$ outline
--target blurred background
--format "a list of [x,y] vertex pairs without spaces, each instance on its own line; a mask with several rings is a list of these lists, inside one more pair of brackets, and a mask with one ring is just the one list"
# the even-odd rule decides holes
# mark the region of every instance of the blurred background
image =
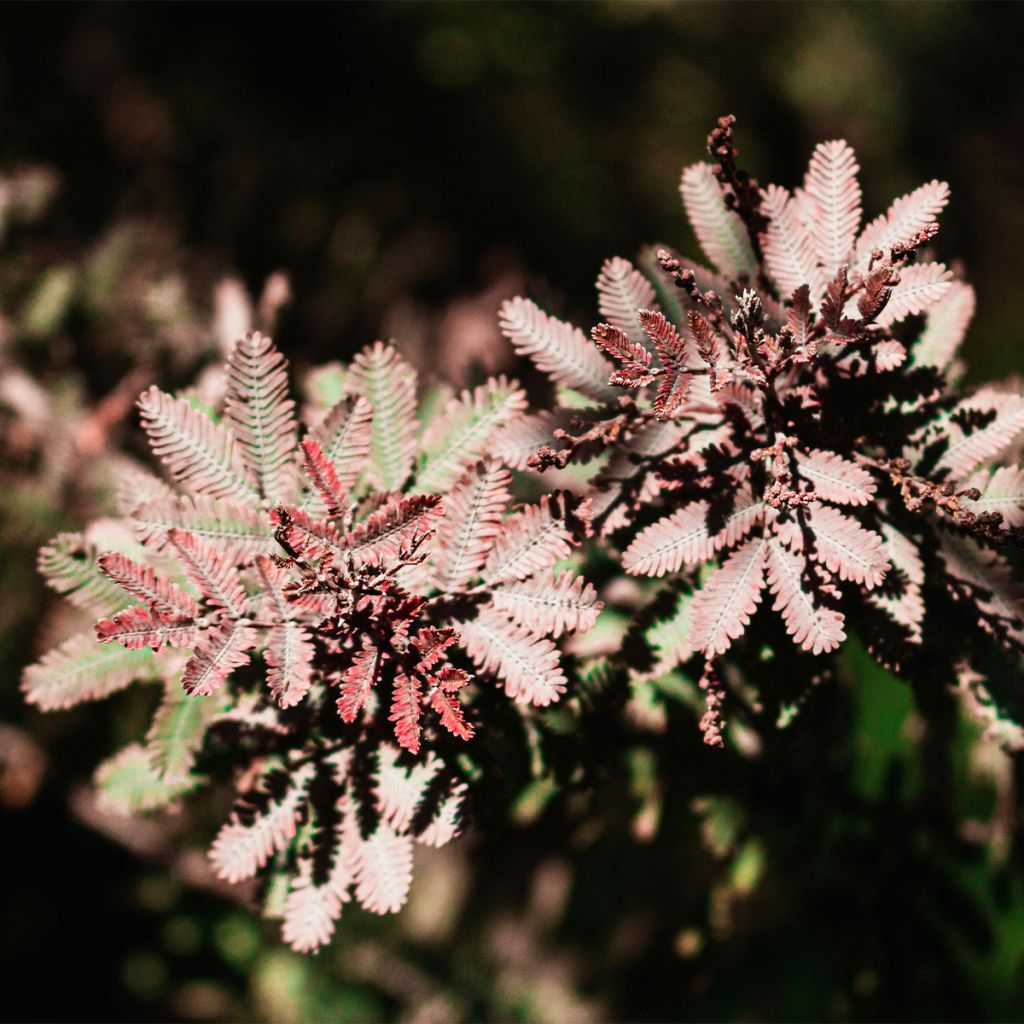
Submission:
[[703,156],[704,137],[718,114],[736,113],[742,160],[763,182],[798,183],[815,141],[845,136],[860,156],[867,217],[883,211],[893,197],[935,176],[950,181],[953,197],[936,244],[939,259],[960,261],[978,293],[978,312],[965,349],[971,381],[1024,370],[1024,84],[1019,55],[1024,9],[1019,3],[633,3],[145,4],[7,4],[0,8],[0,459],[0,779],[2,1016],[14,1020],[673,1020],[1024,1019],[1024,862],[1015,839],[1018,767],[963,722],[937,736],[924,730],[911,691],[852,650],[840,681],[760,758],[718,761],[701,746],[690,709],[666,711],[666,727],[607,766],[607,787],[589,797],[525,793],[514,823],[419,864],[410,908],[394,920],[351,912],[331,949],[312,960],[292,955],[244,908],[198,886],[167,830],[126,835],[92,814],[80,791],[95,764],[145,721],[131,698],[46,717],[24,708],[17,689],[20,671],[60,629],[60,614],[34,572],[37,545],[105,509],[111,452],[140,450],[131,404],[143,385],[183,386],[248,323],[267,324],[298,369],[349,356],[376,337],[392,337],[426,374],[462,382],[487,369],[518,372],[495,328],[500,300],[525,290],[555,313],[592,321],[592,285],[603,259],[657,240],[693,251],[676,190],[680,167]]

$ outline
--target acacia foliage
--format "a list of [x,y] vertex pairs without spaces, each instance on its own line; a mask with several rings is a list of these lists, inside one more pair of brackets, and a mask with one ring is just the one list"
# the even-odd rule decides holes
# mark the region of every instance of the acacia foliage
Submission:
[[[989,637],[1015,661],[1024,649],[1024,608],[1003,549],[1019,543],[1024,516],[1024,476],[1016,460],[1024,419],[1024,398],[1003,384],[963,391],[957,355],[975,305],[972,288],[928,253],[950,192],[945,182],[928,181],[864,225],[856,156],[844,140],[817,145],[799,188],[762,187],[737,165],[732,118],[722,118],[707,141],[712,161],[684,168],[680,189],[687,216],[707,260],[702,265],[661,246],[644,251],[639,267],[620,257],[606,261],[596,281],[600,319],[587,333],[519,296],[503,305],[501,327],[515,348],[549,377],[564,402],[569,429],[557,429],[529,462],[540,469],[588,465],[596,528],[619,553],[626,574],[659,578],[678,597],[672,613],[647,632],[648,659],[659,673],[694,658],[707,696],[705,739],[720,746],[722,709],[731,706],[722,662],[732,659],[757,686],[750,665],[779,646],[780,629],[811,656],[832,656],[855,630],[885,664],[911,673],[926,660],[930,622],[953,596],[967,627],[945,660],[947,677],[989,657]],[[770,603],[780,626],[765,625],[759,609]]]
[[216,874],[232,884],[261,875],[269,911],[283,918],[283,936],[294,948],[309,952],[329,940],[344,903],[352,898],[375,914],[399,910],[411,883],[414,843],[441,845],[461,830],[469,794],[462,748],[486,727],[479,691],[497,688],[525,713],[558,701],[569,686],[555,638],[591,627],[601,607],[593,587],[567,568],[555,571],[589,530],[589,503],[564,492],[548,493],[537,504],[514,507],[511,487],[526,399],[518,385],[501,377],[447,399],[421,424],[415,373],[394,348],[378,343],[365,349],[334,382],[342,391],[328,408],[309,407],[304,428],[289,390],[286,361],[268,337],[254,332],[236,343],[227,366],[221,413],[150,387],[139,400],[142,425],[170,483],[136,467],[126,472],[118,520],[57,537],[41,554],[40,567],[54,588],[99,618],[93,629],[73,636],[24,672],[26,699],[47,711],[105,697],[137,681],[155,681],[163,693],[147,735],[100,766],[95,777],[105,807],[128,812],[151,810],[177,800],[226,768],[237,788],[235,807],[209,851]]

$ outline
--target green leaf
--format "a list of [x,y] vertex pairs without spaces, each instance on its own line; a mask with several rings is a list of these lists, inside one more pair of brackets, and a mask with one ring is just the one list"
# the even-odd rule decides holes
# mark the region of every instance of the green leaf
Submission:
[[98,791],[98,801],[102,810],[112,813],[128,815],[159,809],[196,787],[198,780],[193,778],[183,782],[171,783],[160,778],[150,760],[148,752],[141,744],[135,742],[101,764],[95,772],[93,781]]

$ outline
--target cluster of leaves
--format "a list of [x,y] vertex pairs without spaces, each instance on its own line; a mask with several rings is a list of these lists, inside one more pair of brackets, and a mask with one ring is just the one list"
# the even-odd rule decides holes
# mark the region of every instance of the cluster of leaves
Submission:
[[329,939],[343,902],[354,896],[363,907],[378,913],[397,911],[409,890],[413,842],[441,845],[458,831],[467,789],[460,747],[484,723],[474,691],[498,685],[517,705],[544,706],[559,699],[567,684],[554,637],[592,626],[600,608],[595,591],[571,571],[553,571],[588,530],[588,504],[558,491],[509,514],[511,467],[523,463],[524,392],[502,377],[452,398],[421,427],[417,419],[416,375],[394,350],[379,343],[357,355],[335,401],[305,433],[300,430],[283,357],[268,337],[253,332],[236,345],[228,362],[221,415],[151,387],[138,403],[152,449],[177,487],[134,467],[124,475],[119,521],[98,523],[83,535],[63,533],[42,551],[40,569],[74,603],[102,615],[94,629],[71,637],[25,672],[27,700],[48,710],[108,696],[139,679],[163,682],[165,693],[143,744],[132,744],[98,769],[97,780],[106,805],[133,812],[161,807],[201,785],[226,759],[239,796],[210,853],[217,875],[233,883],[264,873],[268,909],[284,917],[283,935],[298,950],[314,949]]
[[[143,680],[164,690],[146,737],[109,759],[95,775],[104,806],[129,813],[167,807],[207,782],[232,781],[237,802],[210,850],[216,875],[235,884],[259,875],[267,914],[282,917],[285,940],[305,952],[326,944],[346,900],[379,914],[398,910],[409,891],[414,843],[443,845],[465,824],[470,797],[493,780],[513,746],[564,783],[589,778],[586,714],[600,695],[629,682],[632,723],[653,721],[642,697],[652,680],[690,674],[706,743],[725,744],[725,714],[759,728],[786,724],[855,629],[885,666],[954,685],[965,706],[1004,746],[1022,746],[1013,696],[998,690],[1000,657],[1017,661],[1024,646],[1024,615],[1005,548],[1024,530],[1024,471],[1011,461],[1024,423],[1024,399],[999,386],[962,393],[956,356],[974,307],[973,291],[942,264],[922,258],[949,192],[939,181],[922,186],[863,228],[856,159],[844,141],[817,146],[801,189],[764,188],[738,167],[729,118],[708,139],[714,162],[685,169],[680,192],[711,269],[659,247],[645,252],[639,269],[623,258],[606,261],[597,283],[601,319],[589,336],[518,297],[502,307],[502,331],[558,388],[560,408],[532,415],[519,385],[500,377],[466,392],[418,401],[416,374],[394,349],[377,342],[345,368],[313,374],[302,411],[290,396],[286,361],[267,336],[251,332],[234,346],[222,381],[177,398],[152,387],[138,400],[143,426],[169,482],[133,465],[123,467],[119,516],[56,538],[41,552],[40,568],[55,589],[100,620],[44,656],[23,677],[28,701],[48,711],[107,696]],[[588,648],[602,655],[572,679],[558,644],[595,626],[603,601],[567,559],[594,532],[620,557],[624,573],[652,580],[639,591],[644,608]],[[513,509],[513,470],[562,468],[581,464],[574,486]],[[571,692],[578,744],[557,770],[558,732],[537,726],[539,712]],[[954,604],[980,629],[928,631]],[[611,603],[638,592],[613,577],[602,597]],[[768,591],[782,624],[757,610]]]
[[753,619],[767,590],[792,642],[815,656],[832,654],[856,626],[883,663],[911,673],[938,639],[928,633],[927,610],[956,598],[982,630],[966,629],[945,656],[949,674],[989,655],[987,636],[1016,658],[1024,645],[1020,599],[1001,548],[1019,540],[1024,517],[1024,470],[1012,461],[1014,441],[1024,428],[1024,399],[1003,387],[987,386],[965,395],[957,387],[957,352],[974,309],[974,292],[943,264],[918,257],[939,229],[935,219],[948,201],[947,184],[934,180],[903,197],[863,228],[856,156],[843,140],[817,146],[800,189],[763,188],[737,165],[732,118],[722,118],[707,141],[714,164],[696,163],[681,174],[682,202],[711,269],[659,247],[644,253],[641,270],[619,257],[606,262],[596,283],[601,321],[586,335],[521,297],[505,303],[501,320],[506,337],[571,397],[569,421],[530,461],[540,469],[601,459],[592,480],[595,526],[618,547],[626,574],[670,578],[676,609],[646,634],[660,672],[700,656],[708,710],[701,725],[708,743],[722,744],[722,655],[753,661],[778,648],[777,629],[757,630]]

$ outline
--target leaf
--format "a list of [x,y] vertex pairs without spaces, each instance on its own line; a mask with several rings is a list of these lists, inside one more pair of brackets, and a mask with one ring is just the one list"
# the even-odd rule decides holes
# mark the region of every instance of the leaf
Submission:
[[761,242],[768,269],[781,294],[788,296],[803,285],[808,285],[811,304],[815,306],[825,290],[824,279],[818,265],[814,240],[801,219],[797,205],[789,191],[771,184],[762,194],[762,211],[771,220]]
[[585,632],[593,626],[603,605],[597,598],[596,590],[584,579],[568,571],[556,576],[551,572],[543,572],[530,579],[506,583],[494,589],[491,595],[491,604],[517,624],[536,634],[546,633],[556,637],[565,632]]
[[830,652],[838,647],[846,638],[843,615],[835,610],[818,606],[812,594],[805,589],[805,559],[789,551],[773,539],[768,543],[766,561],[768,586],[775,597],[773,608],[781,613],[788,633],[804,649],[816,655]]
[[134,681],[153,678],[155,665],[150,649],[132,650],[116,645],[100,645],[91,631],[74,635],[46,654],[37,662],[24,669],[22,689],[27,701],[44,711],[63,710],[85,701],[99,700],[127,687]]
[[155,770],[147,750],[140,743],[133,743],[102,763],[94,773],[93,783],[97,791],[97,806],[102,812],[128,816],[163,808],[182,795],[196,788],[198,781],[194,776],[182,781],[164,780]]
[[146,751],[151,763],[159,778],[170,784],[183,784],[189,780],[197,755],[203,744],[207,730],[217,716],[225,710],[225,702],[203,697],[190,697],[175,680],[166,685],[163,700],[155,713],[146,736]]
[[269,633],[265,657],[268,668],[267,680],[272,693],[279,706],[286,708],[298,704],[308,692],[312,683],[312,671],[315,652],[311,635],[307,629],[295,622],[288,621],[276,625]]
[[352,723],[366,703],[379,676],[381,657],[380,650],[369,641],[364,639],[362,648],[354,657],[352,663],[342,674],[341,685],[341,695],[338,699],[337,706],[340,717],[347,723]]
[[691,605],[690,645],[710,659],[725,652],[734,640],[744,632],[754,611],[761,601],[767,543],[762,537],[754,536],[738,548],[713,572],[704,585],[694,596]]
[[190,490],[217,498],[242,498],[258,496],[256,483],[244,461],[235,437],[221,424],[214,423],[207,415],[183,399],[176,399],[152,386],[138,401],[144,427],[154,454],[167,465],[173,477]]
[[182,681],[185,691],[191,695],[208,695],[218,688],[235,668],[248,664],[250,658],[248,652],[255,647],[257,638],[255,631],[249,626],[239,622],[223,622],[201,634],[201,638],[195,646],[193,655],[186,666]]
[[435,521],[444,515],[440,498],[433,495],[413,495],[406,497],[399,496],[392,498],[380,509],[369,516],[364,524],[359,524],[343,538],[343,543],[357,561],[372,564],[378,564],[385,560],[399,557],[403,549],[419,537],[433,533]]
[[[474,730],[465,720],[459,701],[444,687],[439,686],[430,692],[429,700],[432,709],[438,714],[441,726],[453,735],[465,741],[471,739],[474,734]],[[456,669],[448,669],[448,673],[459,673],[459,678],[464,681],[469,678],[467,674]]]
[[884,550],[882,538],[843,513],[827,505],[818,505],[811,508],[809,519],[815,540],[815,550],[810,554],[843,580],[856,582],[871,590],[882,582],[889,567],[889,562]]
[[199,614],[198,605],[192,596],[186,593],[172,581],[157,576],[152,567],[140,565],[121,553],[115,552],[102,555],[97,562],[99,569],[113,582],[157,611],[181,618],[193,618]]
[[490,454],[504,463],[511,469],[525,470],[529,459],[541,446],[550,443],[554,422],[553,414],[546,412],[517,417],[498,430],[490,439],[487,447]]
[[910,316],[918,314],[942,298],[952,285],[952,274],[943,264],[927,262],[902,267],[899,272],[900,280],[893,288],[888,302],[874,320],[881,326],[887,327]]
[[282,938],[297,953],[311,953],[330,942],[335,929],[335,921],[341,916],[342,900],[331,885],[316,885],[308,872],[298,878],[291,887],[284,905],[282,928]]
[[710,165],[698,162],[684,169],[680,185],[680,191],[687,215],[703,251],[721,274],[734,281],[744,274],[753,279],[756,273],[756,264],[744,224],[738,215],[725,206],[722,187],[716,179]]
[[445,516],[438,528],[434,558],[434,573],[438,588],[447,592],[461,591],[480,570],[501,530],[505,508],[511,499],[511,475],[498,461],[487,460],[470,469],[455,485],[448,496]]
[[313,765],[307,763],[288,775],[286,791],[263,812],[256,814],[250,824],[243,823],[236,814],[222,827],[210,850],[210,858],[217,877],[234,884],[252,876],[265,865],[271,855],[283,849],[295,835],[299,812],[305,795],[305,791],[315,772]]
[[874,249],[880,249],[886,257],[894,244],[908,240],[933,223],[948,201],[950,187],[944,182],[933,180],[910,193],[894,201],[886,214],[881,215],[865,227],[856,244],[856,261],[859,266],[866,266]]
[[639,342],[633,341],[625,331],[608,324],[599,324],[592,329],[591,337],[595,344],[619,363],[619,368],[614,371],[609,380],[610,384],[628,387],[642,387],[652,382],[657,374],[651,370],[651,353]]
[[425,460],[416,477],[416,489],[426,493],[443,493],[461,477],[467,466],[482,457],[493,453],[492,442],[501,429],[519,418],[527,406],[525,392],[514,383],[500,377],[470,391],[466,391],[448,403],[443,413],[433,419],[424,434],[421,446]]
[[873,604],[881,608],[896,622],[908,629],[910,642],[919,644],[922,639],[922,627],[926,610],[922,592],[925,576],[924,566],[916,545],[904,535],[888,524],[882,524],[882,533],[885,552],[893,568],[902,571],[903,591],[898,596],[881,593],[872,593],[869,597]]
[[379,745],[375,778],[376,808],[382,820],[396,833],[405,833],[411,826],[415,813],[429,786],[440,768],[440,762],[432,755],[428,753],[423,761],[407,766],[398,762],[401,755],[399,748],[388,742],[383,742]]
[[660,576],[678,571],[682,565],[694,565],[706,561],[717,550],[735,545],[760,521],[764,507],[763,502],[756,500],[748,487],[744,487],[737,494],[733,509],[724,519],[721,527],[713,536],[709,529],[710,504],[706,501],[692,502],[641,531],[623,554],[622,564],[627,573]]
[[493,585],[515,579],[524,579],[570,555],[574,538],[574,519],[588,525],[590,510],[588,500],[580,501],[563,492],[556,492],[552,495],[544,495],[537,504],[525,506],[507,520],[504,528],[487,557],[482,573],[484,584]]
[[307,475],[318,493],[329,516],[338,516],[344,511],[348,490],[341,481],[334,465],[324,454],[318,442],[306,438],[301,444],[304,465]]
[[227,363],[227,391],[225,401],[225,421],[234,430],[249,468],[254,475],[265,498],[275,502],[291,499],[294,491],[293,456],[297,426],[294,402],[288,394],[287,361],[269,337],[256,332],[247,335],[235,343]]
[[371,445],[373,409],[369,401],[363,396],[345,396],[332,407],[322,422],[307,436],[307,440],[317,441],[324,455],[333,464],[342,490],[347,493],[354,489],[364,469]]
[[589,341],[579,329],[546,314],[531,301],[518,297],[503,303],[500,312],[500,325],[503,333],[512,343],[517,354],[527,356],[556,383],[574,389],[587,398],[601,404],[617,403],[618,393],[607,383],[615,369]]
[[460,624],[462,642],[470,656],[481,671],[492,672],[515,703],[546,706],[560,698],[567,685],[555,645],[545,637],[538,637],[512,622],[495,609],[484,607],[476,618]]
[[833,452],[813,449],[805,453],[801,452],[797,456],[798,472],[812,487],[821,498],[832,502],[855,505],[864,505],[873,499],[876,492],[876,484],[870,473],[859,465]]
[[655,289],[646,277],[627,260],[616,257],[604,262],[596,282],[600,315],[612,325],[625,333],[635,342],[641,342],[643,335],[637,319],[638,310],[655,308]]
[[251,505],[228,499],[215,499],[205,495],[183,496],[145,501],[134,508],[129,516],[130,522],[141,543],[163,552],[172,549],[166,535],[173,529],[181,529],[193,534],[214,548],[230,563],[244,563],[257,554],[272,549],[274,544],[269,519],[258,509]]
[[923,332],[911,350],[911,359],[914,365],[931,365],[945,371],[953,361],[965,336],[975,311],[975,293],[973,288],[966,283],[954,280],[950,282],[948,290],[936,301],[927,307]]
[[654,345],[664,370],[665,375],[658,389],[654,402],[655,415],[664,420],[674,414],[687,397],[693,375],[685,372],[694,358],[690,346],[680,336],[675,326],[658,311],[641,310],[639,317],[644,332]]
[[415,754],[419,752],[420,746],[421,728],[419,723],[421,692],[418,678],[399,671],[395,676],[392,691],[392,699],[389,720],[395,724],[394,732],[399,745]]
[[[947,429],[949,443],[936,468],[947,470],[952,479],[961,480],[984,462],[996,457],[1007,448],[1024,428],[1024,398],[1015,394],[999,391],[991,387],[985,387],[958,403],[948,421]],[[956,422],[956,415],[967,413],[990,414],[987,424],[966,430]]]
[[1024,596],[1007,563],[998,553],[984,550],[971,540],[941,533],[939,554],[947,573],[954,579],[969,586],[979,614],[979,625],[1019,649],[1024,648]]
[[381,823],[368,839],[359,841],[354,858],[355,895],[362,908],[378,914],[398,912],[405,903],[412,878],[412,840],[407,836],[396,834],[386,823]]
[[827,277],[831,277],[846,262],[854,243],[861,220],[861,191],[857,176],[859,169],[853,150],[843,139],[821,143],[815,148],[804,184],[804,192],[813,205],[813,213],[808,222],[817,258]]
[[982,492],[979,499],[960,498],[960,503],[966,508],[977,513],[996,512],[1001,513],[1005,526],[1014,527],[1024,525],[1024,469],[1018,466],[999,466],[989,475],[988,471],[980,471],[964,482],[964,489],[976,487]]
[[411,472],[416,448],[416,374],[414,369],[402,359],[394,348],[377,341],[374,346],[366,348],[355,357],[348,385],[353,393],[365,397],[373,408],[369,464],[366,474],[372,485],[383,491],[399,491]]
[[654,657],[652,675],[656,677],[670,672],[677,666],[690,658],[694,652],[689,642],[689,636],[691,625],[691,613],[692,595],[681,593],[677,595],[673,609],[667,617],[658,621],[646,631],[645,638]]
[[237,570],[219,554],[215,548],[188,531],[173,529],[168,532],[168,540],[178,556],[188,576],[199,589],[205,601],[223,609],[232,618],[239,619],[250,615],[250,605]]
[[125,606],[124,592],[98,567],[96,546],[79,533],[60,533],[39,551],[37,566],[49,585],[58,593],[65,595],[75,606],[100,614],[110,614]]
[[116,641],[126,648],[137,649],[149,647],[159,651],[163,646],[178,647],[190,647],[194,642],[198,631],[193,620],[181,620],[134,605],[110,618],[100,619],[95,626],[97,638],[100,642]]

